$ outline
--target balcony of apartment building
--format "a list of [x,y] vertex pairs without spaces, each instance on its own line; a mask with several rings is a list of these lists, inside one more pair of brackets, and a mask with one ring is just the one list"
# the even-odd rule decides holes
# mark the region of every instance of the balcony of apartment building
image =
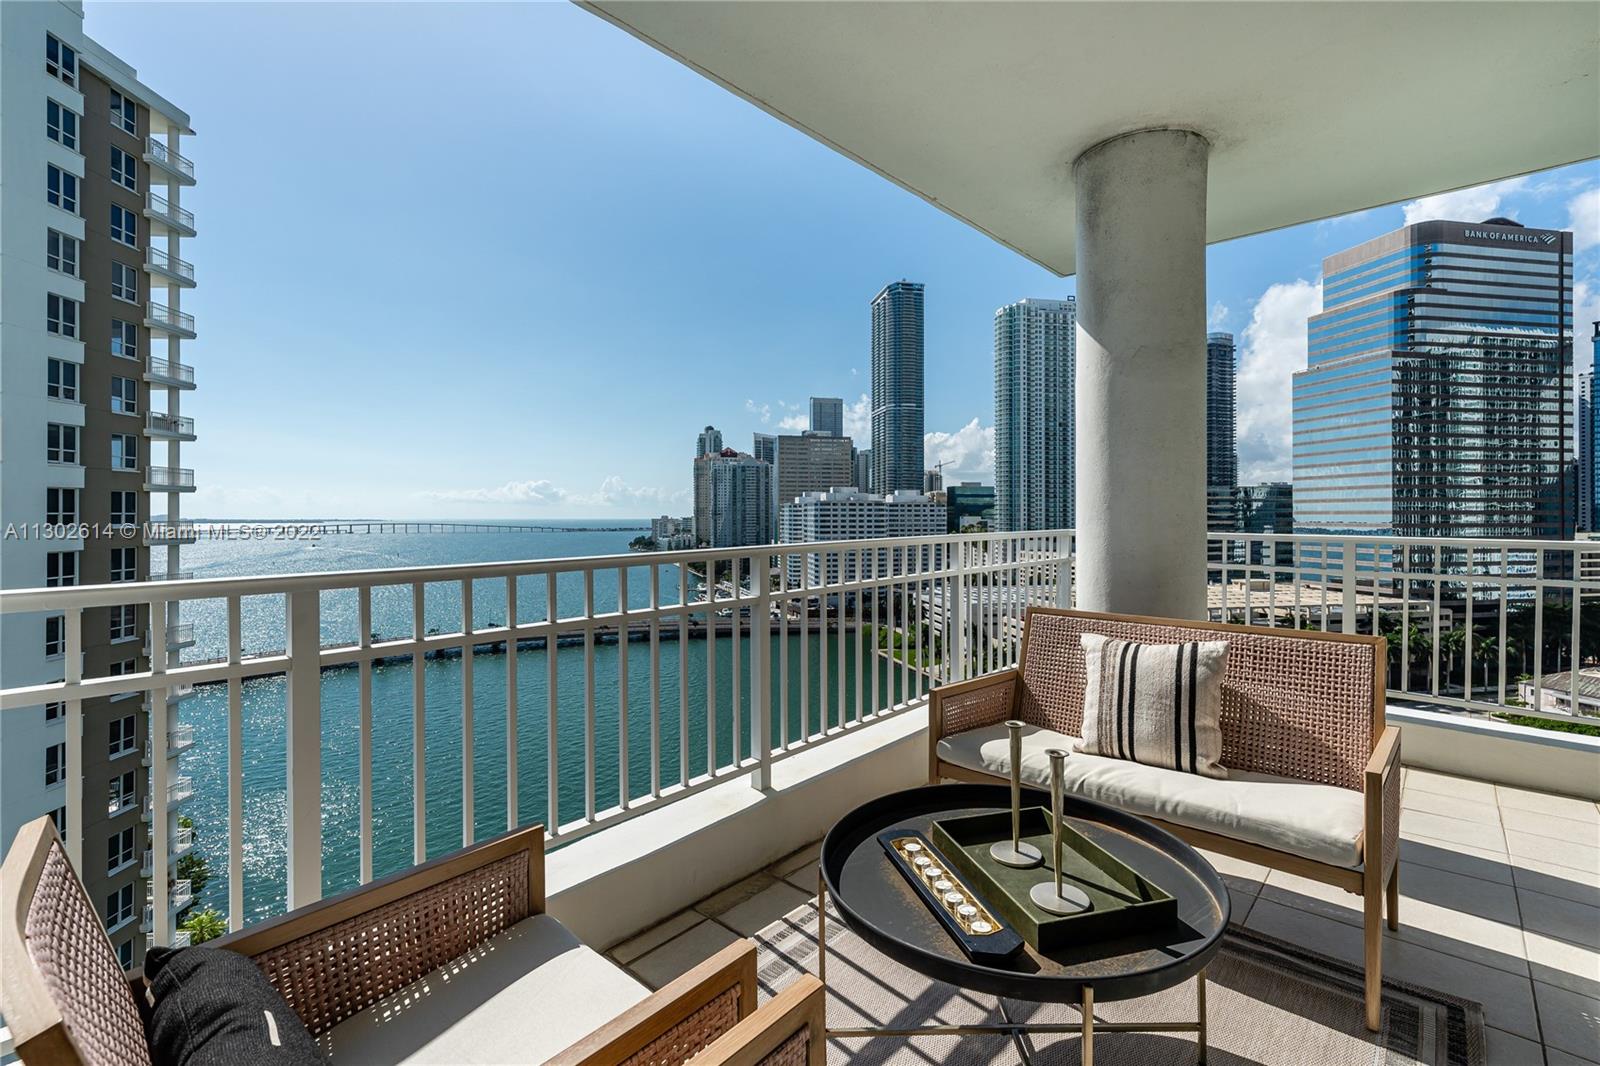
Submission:
[[145,320],[146,327],[154,331],[171,335],[186,339],[192,339],[196,337],[194,316],[161,303],[152,301],[147,304]]
[[[178,757],[193,746],[195,742],[195,731],[193,725],[181,724],[170,728],[167,733],[166,757],[170,760]],[[143,748],[143,765],[150,766],[154,758],[154,746],[148,737]]]
[[[169,837],[169,846],[168,859],[169,865],[192,850],[194,845],[193,827],[181,826]],[[154,869],[153,851],[147,848],[142,854],[140,873],[141,877],[150,878]]]
[[144,532],[144,541],[147,546],[187,545],[196,543],[199,538],[199,529],[194,522],[181,520],[174,522],[149,523]]
[[189,186],[195,184],[195,172],[193,162],[178,153],[156,137],[147,137],[143,159],[153,170],[182,186]]
[[181,288],[193,288],[196,283],[193,264],[152,243],[147,249],[146,271],[160,279],[159,284],[175,285]]
[[152,356],[148,360],[145,375],[145,381],[154,384],[182,389],[194,389],[196,386],[193,367],[178,361]]
[[147,492],[193,492],[196,487],[193,469],[152,465],[146,469],[145,486]]
[[195,220],[193,213],[152,190],[147,193],[146,202],[143,213],[145,218],[166,230],[184,237],[196,237]]
[[173,415],[161,412],[152,412],[147,414],[146,436],[153,439],[189,442],[196,440],[194,420],[190,417]]

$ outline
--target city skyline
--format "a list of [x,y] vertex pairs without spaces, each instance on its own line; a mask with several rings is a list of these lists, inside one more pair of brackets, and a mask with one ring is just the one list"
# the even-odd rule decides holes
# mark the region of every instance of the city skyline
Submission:
[[[225,344],[229,357],[210,365],[191,406],[208,431],[183,453],[201,483],[186,509],[199,516],[629,517],[690,510],[676,445],[683,423],[716,422],[734,442],[788,430],[811,394],[844,398],[846,432],[865,444],[866,302],[886,278],[912,277],[928,285],[926,461],[946,461],[946,481],[992,480],[992,311],[1020,298],[1062,299],[1076,283],[1055,277],[631,40],[565,8],[393,8],[381,22],[352,9],[127,7],[89,3],[86,30],[118,54],[159,56],[179,41],[193,61],[160,73],[162,92],[197,102],[195,161],[211,176],[194,197],[207,226],[196,267],[221,279],[271,276],[288,315],[260,315],[258,294],[243,284],[203,286],[193,302],[211,344]],[[1240,482],[1288,478],[1289,373],[1304,366],[1305,320],[1318,306],[1321,257],[1421,217],[1484,219],[1498,213],[1577,233],[1577,328],[1600,314],[1600,164],[1590,163],[1233,241],[1209,249],[1211,326],[1239,336]],[[411,266],[429,290],[404,329],[388,327],[395,291],[376,267],[402,257],[415,235],[387,224],[418,187],[450,189],[454,156],[408,135],[420,120],[455,147],[537,175],[514,213],[495,197],[457,204],[445,248]],[[295,131],[298,149],[262,164],[251,132],[276,114],[274,51],[311,40],[310,61],[340,62],[350,77],[327,87],[287,87],[313,118]],[[513,34],[531,45],[534,61],[494,73],[496,90],[534,100],[505,126],[470,106],[481,86],[444,77],[434,97],[417,97],[407,72],[473,68],[482,39]],[[310,225],[361,229],[373,241],[335,260],[308,262],[294,241],[261,241],[259,218],[292,211]],[[377,184],[359,203],[299,192],[367,169],[380,154],[413,180]],[[636,312],[601,335],[569,313],[600,286],[628,289]],[[407,101],[354,139],[336,116],[375,92]],[[606,407],[607,433],[593,434],[595,405],[571,402],[599,379],[625,375],[636,385]],[[429,432],[396,436],[392,418],[422,384],[434,402]],[[596,173],[616,211],[603,218],[581,209]],[[416,486],[396,495],[386,472],[398,460],[414,471]],[[493,428],[495,447],[483,450],[458,419]],[[244,36],[263,44],[242,57],[225,43]],[[645,110],[617,106],[620,98],[649,100]],[[293,400],[307,379],[327,385]],[[724,371],[758,365],[759,376]],[[677,261],[692,246],[692,270]]]

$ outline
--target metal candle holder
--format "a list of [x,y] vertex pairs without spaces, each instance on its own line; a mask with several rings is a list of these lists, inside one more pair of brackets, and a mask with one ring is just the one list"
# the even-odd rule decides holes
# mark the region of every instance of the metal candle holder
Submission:
[[1020,841],[1021,783],[1020,768],[1022,753],[1022,733],[1025,723],[1017,719],[1005,722],[1010,734],[1010,771],[1012,832],[1010,840],[995,843],[990,850],[990,855],[993,860],[1003,865],[1015,868],[1029,868],[1039,865],[1043,858],[1041,852],[1033,845]]
[[1088,909],[1091,904],[1089,897],[1077,887],[1063,884],[1062,864],[1063,786],[1064,764],[1068,754],[1064,749],[1047,749],[1051,770],[1051,784],[1053,865],[1054,876],[1052,881],[1043,881],[1034,885],[1030,891],[1030,898],[1034,905],[1052,914],[1073,914]]

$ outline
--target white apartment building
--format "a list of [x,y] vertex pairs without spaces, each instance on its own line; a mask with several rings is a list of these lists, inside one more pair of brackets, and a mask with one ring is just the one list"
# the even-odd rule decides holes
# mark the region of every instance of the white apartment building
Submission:
[[[849,540],[943,535],[946,528],[946,508],[923,494],[906,490],[884,495],[861,492],[853,488],[835,488],[825,492],[807,492],[781,508],[780,543],[794,544]],[[806,582],[811,585],[859,580],[861,572],[887,574],[918,567],[917,559],[905,559],[905,552],[879,552],[876,561],[868,552],[818,552],[801,558],[792,556],[787,561],[790,583]]]
[[998,529],[1016,531],[1073,527],[1075,521],[1076,463],[1076,301],[1071,297],[1063,300],[1024,299],[996,310],[994,318],[996,517]]
[[[0,541],[0,583],[9,588],[138,581],[180,571],[179,496],[193,488],[192,473],[181,466],[181,443],[195,439],[193,421],[181,414],[181,396],[195,384],[180,356],[182,342],[194,336],[194,320],[180,309],[183,291],[195,285],[193,268],[181,258],[181,240],[194,234],[194,217],[180,206],[181,190],[194,183],[193,165],[179,153],[181,138],[191,133],[188,115],[138,80],[134,69],[84,35],[82,4],[67,0],[0,4],[0,227],[0,506],[6,534]],[[22,824],[48,813],[82,842],[75,863],[126,967],[143,960],[144,856],[153,831],[141,816],[148,787],[149,711],[134,696],[10,711],[0,717],[0,838],[9,841]],[[7,686],[62,680],[75,642],[83,677],[149,670],[152,633],[174,651],[187,642],[176,614],[152,620],[142,603],[86,611],[73,632],[64,617],[19,616],[0,631]],[[167,865],[177,859],[175,824],[156,836],[167,848]],[[164,513],[167,529],[151,530],[151,512]]]

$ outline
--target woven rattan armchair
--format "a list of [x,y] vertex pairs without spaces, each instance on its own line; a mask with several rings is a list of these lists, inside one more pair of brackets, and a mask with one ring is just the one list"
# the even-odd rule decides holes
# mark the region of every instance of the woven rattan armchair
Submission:
[[[538,826],[513,832],[250,927],[193,950],[231,949],[253,959],[312,1033],[319,1038],[344,1021],[544,909],[543,830]],[[150,1062],[140,1004],[141,976],[125,974],[48,817],[22,827],[0,870],[0,972],[0,1004],[18,1053],[27,1066],[142,1066]],[[755,945],[743,940],[627,1009],[556,1057],[561,1066],[676,1066],[703,1053],[704,1061],[787,1066],[822,1063],[821,986],[807,978],[756,1011]]]
[[1052,742],[1081,737],[1085,672],[1081,636],[1087,632],[1149,644],[1226,639],[1229,649],[1221,706],[1222,763],[1235,778],[1274,778],[1356,792],[1354,851],[1349,864],[1333,864],[1222,833],[1136,812],[1197,846],[1335,886],[1364,897],[1366,1025],[1376,1031],[1380,1020],[1383,911],[1387,902],[1389,928],[1398,929],[1398,859],[1400,800],[1400,730],[1385,723],[1386,642],[1383,637],[1093,613],[1049,608],[1028,609],[1018,667],[933,690],[930,700],[929,780],[1001,781],[994,758],[982,768],[953,760],[961,734],[985,735],[1010,718],[1057,735]]

